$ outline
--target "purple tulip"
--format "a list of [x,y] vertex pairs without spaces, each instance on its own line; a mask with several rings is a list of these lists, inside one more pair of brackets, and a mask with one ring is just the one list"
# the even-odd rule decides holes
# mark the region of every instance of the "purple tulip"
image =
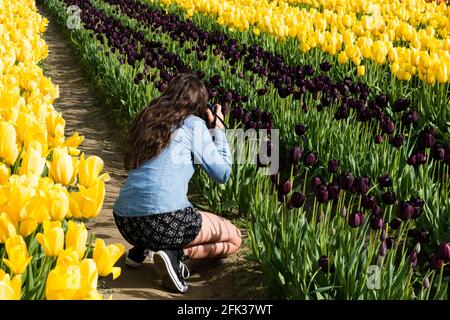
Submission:
[[417,251],[415,250],[413,250],[409,256],[408,258],[412,268],[416,268],[418,263],[418,258]]
[[404,139],[403,135],[396,135],[392,140],[392,145],[397,148],[399,148],[403,145],[404,141]]
[[381,198],[384,203],[390,205],[394,204],[396,200],[396,196],[395,192],[390,191],[386,191],[388,192],[382,193]]
[[295,133],[300,136],[304,135],[306,132],[308,128],[305,125],[301,124],[297,124],[295,127]]
[[336,183],[332,183],[328,184],[327,188],[329,199],[336,200],[339,198],[340,192],[340,188],[338,184]]
[[330,62],[326,61],[322,62],[320,65],[320,69],[324,72],[326,72],[330,70],[332,66]]
[[298,163],[298,162],[301,158],[302,154],[302,150],[298,147],[294,147],[290,152],[289,156],[289,160],[294,163]]
[[339,175],[338,179],[338,183],[341,189],[346,190],[348,190],[352,188],[354,183],[354,179],[352,175],[348,171],[344,171],[343,173]]
[[384,223],[381,231],[380,240],[381,241],[385,241],[386,239],[386,228],[384,228]]
[[431,133],[427,133],[425,134],[424,134],[421,141],[424,148],[429,148],[433,147],[435,143],[435,139],[434,135],[430,134]]
[[375,138],[375,143],[377,144],[381,144],[383,140],[383,137],[380,135],[376,135]]
[[387,134],[391,134],[393,133],[395,129],[395,125],[392,121],[388,120],[386,120],[381,123],[381,128],[382,132]]
[[362,225],[364,221],[365,217],[365,216],[362,212],[358,211],[353,213],[349,216],[349,217],[348,221],[350,226],[354,228],[356,228]]
[[381,242],[378,253],[379,256],[385,256],[387,252],[387,245],[385,241],[381,241]]
[[306,156],[304,160],[305,165],[308,166],[312,166],[317,162],[317,158],[314,152],[309,152]]
[[318,202],[323,203],[328,201],[329,199],[329,195],[327,187],[323,185],[319,185],[316,192],[316,197]]
[[393,248],[397,246],[397,239],[394,237],[388,237],[386,240],[386,244],[388,249],[389,249]]
[[281,186],[281,190],[283,195],[284,195],[288,194],[291,190],[292,187],[291,182],[292,181],[288,180],[284,182]]
[[445,156],[445,149],[440,145],[435,145],[432,150],[432,155],[434,160],[440,161],[444,160]]
[[328,163],[328,169],[330,173],[336,173],[338,171],[339,165],[339,161],[337,160],[330,160]]
[[363,177],[356,178],[355,183],[356,191],[361,194],[366,194],[368,191],[370,187],[370,178],[366,176],[361,176]]
[[375,206],[376,202],[375,197],[372,195],[363,195],[361,200],[361,204],[363,208],[367,209],[371,209]]
[[401,201],[397,207],[397,216],[404,221],[410,220],[413,216],[414,212],[414,206],[413,206],[409,203]]
[[448,262],[449,260],[450,262],[450,243],[448,242],[443,242],[439,247],[438,252],[438,258]]
[[290,203],[291,207],[295,208],[299,208],[304,204],[305,200],[305,195],[301,192],[293,192],[290,199]]
[[420,151],[416,154],[417,164],[422,165],[420,164],[425,164],[427,160],[427,157],[425,153],[426,152]]
[[444,262],[443,260],[439,258],[438,254],[433,254],[430,260],[430,264],[431,268],[436,270],[440,270],[444,264]]
[[395,112],[400,112],[405,110],[409,107],[410,103],[408,99],[399,99],[395,101],[392,107],[392,110]]
[[412,154],[407,160],[407,162],[408,164],[413,166],[417,165],[417,156],[414,154]]
[[381,208],[379,206],[375,205],[376,206],[373,206],[372,210],[372,214],[377,217],[381,217]]
[[375,99],[377,106],[380,106],[378,107],[383,108],[387,106],[388,100],[388,99],[386,95],[378,95],[378,97],[377,95]]
[[392,181],[389,176],[390,175],[384,174],[386,175],[382,175],[378,178],[378,182],[380,186],[380,187],[384,188],[392,186]]
[[416,231],[414,235],[413,236],[416,242],[421,243],[421,244],[426,243],[429,239],[429,233],[427,231],[423,231],[416,229]]
[[389,223],[390,228],[394,230],[398,230],[399,229],[402,222],[403,221],[397,218],[393,218]]
[[334,271],[334,269],[332,265],[330,269],[329,266],[329,260],[328,256],[321,256],[318,261],[318,263],[323,272],[328,273],[329,271],[332,272]]
[[370,221],[370,225],[371,229],[375,230],[379,230],[379,229],[383,228],[384,224],[384,220],[382,218],[374,216],[375,217],[372,217]]

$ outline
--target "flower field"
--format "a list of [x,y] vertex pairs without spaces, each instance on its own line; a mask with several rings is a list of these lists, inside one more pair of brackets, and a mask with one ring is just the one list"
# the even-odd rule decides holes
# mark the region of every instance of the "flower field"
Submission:
[[[196,188],[203,196],[205,209],[246,221],[253,260],[260,264],[269,296],[288,299],[448,299],[450,250],[450,5],[419,0],[388,1],[228,0],[218,1],[192,0],[42,0],[44,4],[70,37],[119,124],[124,125],[154,97],[164,91],[173,75],[183,72],[197,72],[208,88],[211,103],[221,103],[226,110],[226,124],[231,128],[279,130],[281,166],[277,174],[270,176],[261,174],[262,163],[235,164],[229,181],[223,185],[216,184],[200,171],[194,177]],[[107,174],[101,175],[103,165],[101,159],[79,153],[80,136],[64,138],[64,119],[50,106],[59,93],[37,64],[48,54],[39,34],[45,30],[45,22],[37,13],[32,0],[19,5],[0,2],[6,10],[0,21],[10,36],[1,37],[1,132],[2,186],[0,231],[3,276],[1,293],[4,297],[41,298],[99,298],[96,288],[97,275],[118,277],[119,269],[112,267],[124,249],[117,245],[105,246],[98,238],[93,246],[83,225],[75,220],[95,217],[101,208]],[[80,8],[81,28],[67,29],[66,23],[71,17],[67,8],[74,5]],[[79,283],[77,290],[54,289],[75,280]]]
[[108,180],[108,174],[101,174],[104,162],[96,156],[85,156],[78,148],[84,137],[75,134],[67,139],[64,132],[66,122],[51,104],[59,95],[58,89],[43,73],[40,63],[47,55],[47,46],[41,37],[48,22],[37,13],[34,1],[0,1],[0,198],[0,299],[101,299],[102,295],[97,290],[98,276],[107,276],[112,273],[114,278],[120,274],[120,269],[113,266],[124,250],[122,245],[105,245],[103,240],[90,237],[82,220],[98,216],[103,202],[105,189],[104,183]]

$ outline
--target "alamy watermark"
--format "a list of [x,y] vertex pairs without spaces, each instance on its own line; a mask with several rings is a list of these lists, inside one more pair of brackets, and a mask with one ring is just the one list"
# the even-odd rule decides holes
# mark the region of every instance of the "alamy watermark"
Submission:
[[68,16],[67,18],[66,25],[68,29],[73,30],[77,29],[75,30],[81,29],[81,12],[82,10],[76,5],[72,5],[68,7],[66,11]]
[[381,269],[379,266],[375,265],[370,265],[368,268],[367,273],[368,277],[367,278],[367,283],[366,281],[367,288],[372,290],[375,289],[381,289]]

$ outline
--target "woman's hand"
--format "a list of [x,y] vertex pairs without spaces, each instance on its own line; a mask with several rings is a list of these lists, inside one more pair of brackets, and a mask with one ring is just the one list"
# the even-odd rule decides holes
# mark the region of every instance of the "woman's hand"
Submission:
[[[220,104],[216,104],[216,112],[214,115],[209,108],[206,110],[208,123],[209,127],[213,127],[214,123],[214,120],[216,120],[215,122],[215,126],[214,128],[224,129],[224,126],[222,122],[224,120],[224,116],[222,112],[222,107]],[[217,117],[216,119],[214,118]]]

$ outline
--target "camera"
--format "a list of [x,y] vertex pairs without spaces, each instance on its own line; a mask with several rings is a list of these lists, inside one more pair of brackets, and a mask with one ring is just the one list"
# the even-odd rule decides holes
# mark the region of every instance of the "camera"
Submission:
[[207,106],[210,111],[214,114],[216,113],[216,106],[212,104],[208,103]]

